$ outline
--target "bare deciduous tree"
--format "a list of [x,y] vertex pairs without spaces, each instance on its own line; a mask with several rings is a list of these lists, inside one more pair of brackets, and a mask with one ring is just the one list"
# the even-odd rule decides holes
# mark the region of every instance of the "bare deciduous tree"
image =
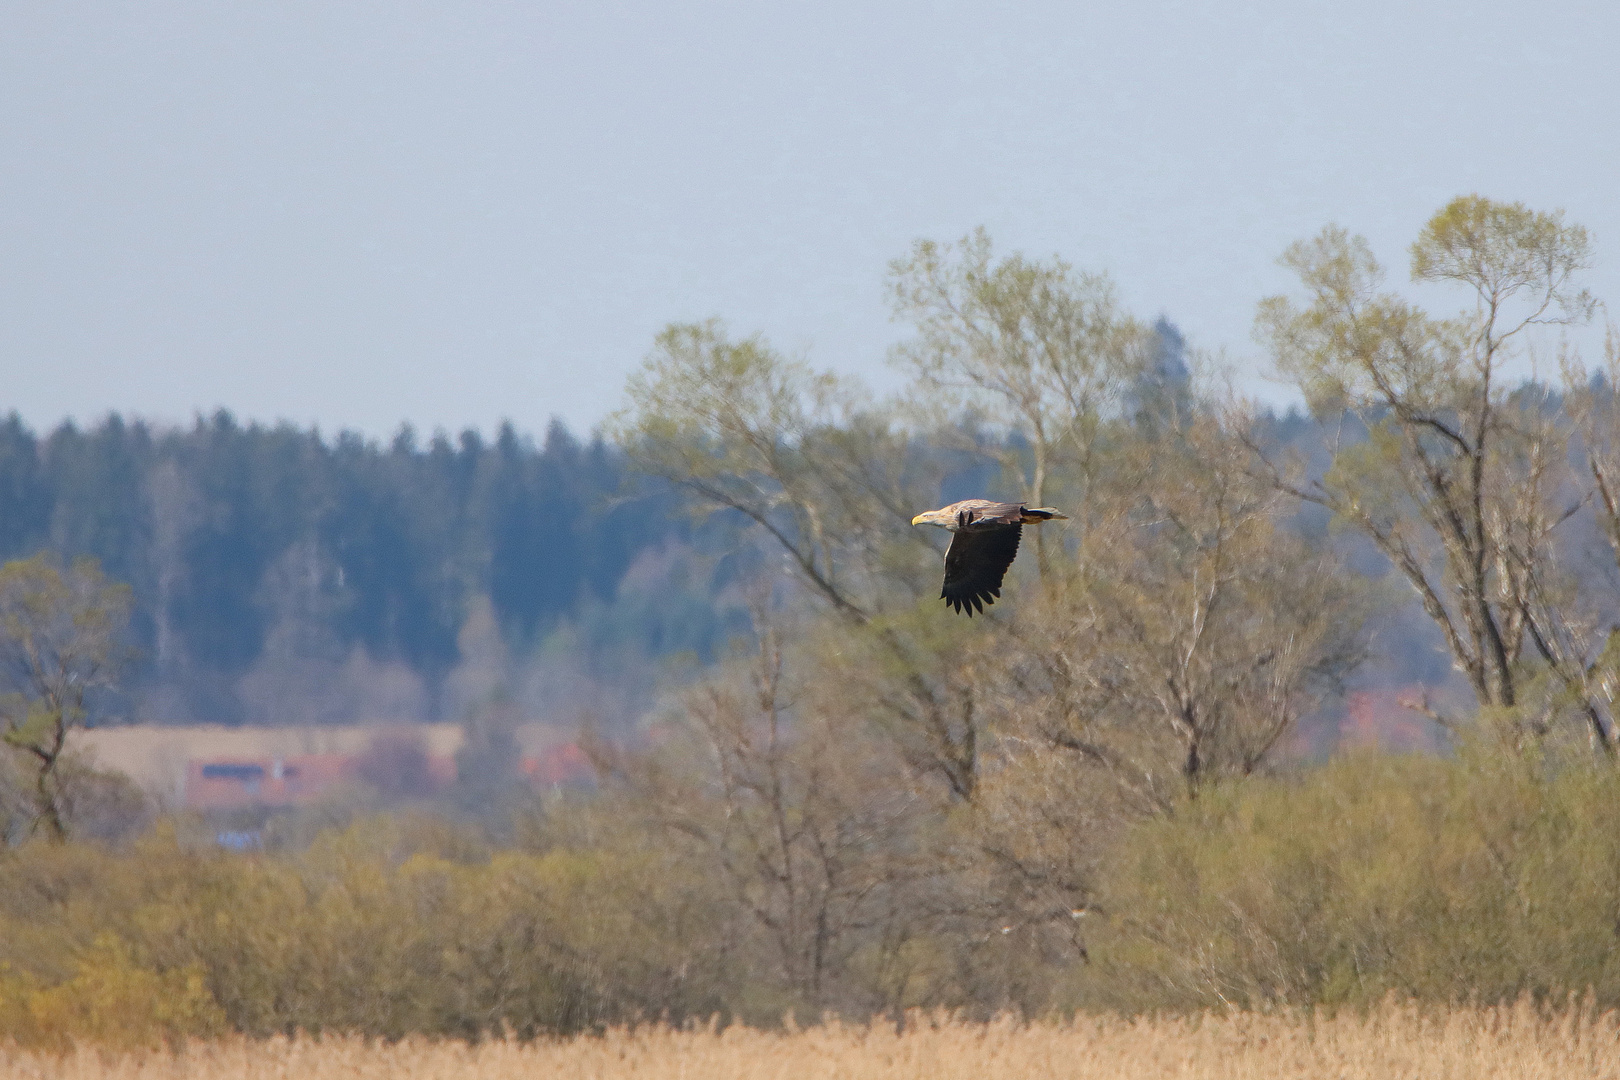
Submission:
[[1051,589],[1006,638],[992,676],[1006,687],[986,697],[1004,704],[996,726],[1070,754],[1113,779],[1141,811],[1159,810],[1212,777],[1247,775],[1261,767],[1300,718],[1323,701],[1361,660],[1366,591],[1330,554],[1306,542],[1286,526],[1292,500],[1250,474],[1247,449],[1213,417],[1204,414],[1170,437],[1130,440],[1115,457],[1108,498],[1114,510],[1098,522],[1087,556],[1061,586]]
[[834,991],[859,951],[880,953],[895,946],[898,891],[905,876],[896,841],[910,829],[920,805],[885,745],[872,739],[859,714],[839,703],[840,693],[793,656],[776,621],[758,610],[759,641],[753,654],[681,695],[675,716],[693,751],[682,768],[668,752],[653,758],[622,757],[615,764],[656,824],[697,843],[703,861],[716,867],[733,899],[762,942],[789,1003],[819,1012],[835,1001]]

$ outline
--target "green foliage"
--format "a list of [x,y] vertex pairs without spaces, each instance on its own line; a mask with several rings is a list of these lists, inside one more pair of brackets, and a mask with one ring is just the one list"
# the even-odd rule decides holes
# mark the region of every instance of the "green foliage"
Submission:
[[[108,581],[93,558],[81,558],[65,569],[44,552],[26,560],[16,560],[0,566],[0,744],[23,762],[19,769],[28,779],[32,805],[29,826],[58,841],[66,837],[70,807],[84,786],[74,781],[92,779],[89,769],[73,768],[65,750],[68,731],[87,724],[97,693],[111,687],[122,653],[121,634],[129,618],[130,594],[128,587]],[[9,830],[0,832],[0,844],[9,839]]]
[[[1084,506],[1098,477],[1098,449],[1107,420],[1119,414],[1131,386],[1148,374],[1151,338],[1146,328],[1120,309],[1112,283],[1105,274],[1078,272],[1062,259],[1032,260],[1017,252],[996,260],[989,235],[982,227],[952,246],[924,239],[915,243],[908,257],[890,264],[889,299],[896,319],[913,324],[915,336],[894,348],[893,361],[915,378],[904,407],[929,422],[941,443],[968,447],[995,459],[1007,487],[1032,505]],[[1003,438],[988,446],[960,421],[964,416],[989,425]],[[1045,564],[1043,533],[1034,538]],[[1084,528],[1085,516],[1076,515],[1076,528]]]
[[666,1013],[675,1018],[708,1015],[724,1005],[719,989],[727,950],[703,898],[710,885],[642,837],[582,850],[490,852],[448,827],[370,818],[339,832],[326,832],[299,855],[243,857],[189,847],[171,829],[158,831],[124,853],[87,845],[24,845],[0,863],[0,1037],[57,1046],[74,1037],[133,1044],[234,1029],[256,1035],[298,1031],[352,1031],[394,1038],[414,1032],[470,1037],[510,1030],[527,1037]]
[[[459,829],[424,818],[374,818],[319,835],[303,852],[242,856],[193,846],[168,826],[122,852],[86,844],[20,846],[0,861],[0,1038],[59,1048],[76,1039],[133,1046],[234,1030],[256,1035],[298,1031],[475,1037],[508,1030],[528,1038],[644,1018],[728,1016],[769,1025],[790,1009],[802,1016],[948,1006],[976,1016],[1073,1008],[1367,1007],[1392,993],[1427,1002],[1553,1000],[1589,991],[1600,1008],[1620,1005],[1620,779],[1588,762],[1559,768],[1478,746],[1456,760],[1371,754],[1344,758],[1294,776],[1212,782],[1165,815],[1129,820],[1042,757],[1028,782],[1051,786],[1044,813],[1070,799],[1064,823],[1103,837],[1036,827],[998,772],[975,805],[939,817],[859,794],[886,781],[874,769],[882,750],[828,732],[779,750],[709,730],[731,761],[731,786],[663,807],[616,795],[531,817],[520,848],[495,850]],[[1078,903],[1021,867],[1090,875],[1091,893]],[[843,774],[847,784],[773,794],[771,775],[798,786],[817,764]],[[673,771],[660,791],[681,792]]]
[[609,419],[608,429],[640,471],[673,483],[688,496],[689,508],[701,514],[730,510],[760,530],[789,557],[800,578],[815,595],[847,617],[862,622],[882,606],[884,574],[861,573],[894,547],[921,547],[897,527],[908,521],[922,485],[906,433],[853,382],[814,370],[775,351],[759,336],[733,341],[719,322],[671,325],[659,335],[654,352],[627,385],[628,406]]
[[72,979],[44,988],[27,978],[0,979],[0,1017],[6,1017],[6,1033],[22,1045],[67,1051],[75,1042],[89,1042],[106,1049],[121,1050],[161,1044],[174,1045],[185,1039],[212,1037],[226,1032],[225,1016],[206,987],[202,970],[196,966],[159,972],[136,965],[125,942],[109,935],[101,935],[84,954]]
[[1498,306],[1525,291],[1535,295],[1536,318],[1544,318],[1554,305],[1560,310],[1556,321],[1587,319],[1597,306],[1590,294],[1567,287],[1574,274],[1591,266],[1592,253],[1587,231],[1579,225],[1564,225],[1562,212],[1534,212],[1521,203],[1501,203],[1474,194],[1454,199],[1428,222],[1411,248],[1411,271],[1414,281],[1450,280],[1474,288],[1486,303]]
[[1298,276],[1309,301],[1303,309],[1281,296],[1261,301],[1256,321],[1257,335],[1269,345],[1280,373],[1299,386],[1317,417],[1330,418],[1348,410],[1374,409],[1394,401],[1409,402],[1412,409],[1442,410],[1454,404],[1452,396],[1468,393],[1458,342],[1418,308],[1383,289],[1385,274],[1365,239],[1331,226],[1312,239],[1291,244],[1280,261]]
[[[1283,258],[1307,293],[1303,306],[1278,296],[1261,303],[1257,335],[1269,345],[1280,373],[1300,389],[1319,418],[1349,414],[1369,435],[1335,448],[1331,465],[1320,479],[1300,480],[1273,460],[1263,459],[1279,486],[1332,512],[1337,523],[1368,538],[1406,581],[1483,708],[1494,711],[1529,742],[1570,725],[1524,701],[1535,680],[1550,672],[1576,706],[1560,710],[1612,757],[1620,738],[1598,661],[1613,599],[1593,600],[1560,528],[1579,511],[1582,492],[1607,485],[1601,452],[1590,463],[1590,477],[1571,469],[1575,422],[1597,417],[1577,396],[1575,410],[1564,409],[1547,388],[1510,379],[1511,365],[1531,357],[1537,328],[1583,323],[1596,311],[1595,301],[1573,280],[1592,258],[1585,230],[1522,206],[1467,195],[1436,213],[1411,247],[1412,275],[1417,281],[1459,283],[1473,292],[1474,308],[1453,318],[1438,318],[1387,289],[1367,241],[1334,227],[1290,247]],[[1602,489],[1593,503],[1612,506]]]
[[1371,1005],[1390,993],[1431,1001],[1508,1001],[1526,993],[1553,999],[1590,990],[1604,1008],[1620,1004],[1620,949],[1616,949],[1620,890],[1620,776],[1591,764],[1550,772],[1536,763],[1477,748],[1457,760],[1371,755],[1346,758],[1296,778],[1252,781],[1206,792],[1165,818],[1141,824],[1122,842],[1106,893],[1107,930],[1096,951],[1102,962],[1081,996],[1139,1006]]

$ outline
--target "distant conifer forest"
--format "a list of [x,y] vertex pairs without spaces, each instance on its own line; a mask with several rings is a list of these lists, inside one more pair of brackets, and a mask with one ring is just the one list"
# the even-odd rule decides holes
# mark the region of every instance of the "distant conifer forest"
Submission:
[[[595,630],[645,656],[713,652],[725,632],[702,587],[692,596],[665,588],[668,616],[614,613],[621,583],[634,565],[680,549],[691,530],[669,495],[627,486],[622,453],[599,438],[580,440],[558,421],[538,440],[503,425],[491,441],[473,430],[421,439],[407,425],[389,442],[284,425],[243,424],[222,410],[178,429],[111,415],[86,428],[67,421],[46,434],[35,433],[15,413],[0,421],[0,562],[48,549],[64,557],[94,556],[108,575],[133,588],[132,661],[126,669],[124,711],[150,720],[207,722],[365,720],[378,708],[418,720],[443,714],[443,680],[478,642],[458,641],[472,614],[488,609],[501,650],[526,656],[566,622],[577,635]],[[389,681],[416,684],[379,705],[368,688],[322,684]]]

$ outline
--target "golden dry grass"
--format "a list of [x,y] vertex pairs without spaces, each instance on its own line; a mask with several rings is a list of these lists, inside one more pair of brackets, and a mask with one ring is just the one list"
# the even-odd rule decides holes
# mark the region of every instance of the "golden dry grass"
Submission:
[[85,1047],[64,1059],[16,1052],[0,1054],[4,1076],[76,1080],[383,1080],[504,1080],[531,1077],[549,1080],[755,1080],[978,1080],[983,1077],[1101,1080],[1244,1078],[1248,1080],[1394,1080],[1419,1077],[1464,1080],[1570,1080],[1620,1077],[1620,1024],[1612,1013],[1596,1017],[1578,1010],[1549,1020],[1524,1006],[1462,1010],[1428,1016],[1393,1005],[1366,1017],[1209,1016],[1191,1019],[1082,1018],[1071,1024],[1020,1025],[922,1021],[899,1035],[892,1028],[829,1026],[782,1034],[735,1027],[720,1033],[652,1028],[541,1044],[410,1041],[387,1045],[349,1038],[196,1043],[181,1052],[110,1056]]

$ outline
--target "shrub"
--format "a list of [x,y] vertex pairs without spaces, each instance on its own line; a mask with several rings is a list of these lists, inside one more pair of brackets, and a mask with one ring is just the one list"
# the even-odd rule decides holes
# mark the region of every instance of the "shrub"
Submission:
[[1379,755],[1348,757],[1294,779],[1258,781],[1207,792],[1165,819],[1142,824],[1123,843],[1109,878],[1106,959],[1082,992],[1137,1005],[1365,1005],[1390,992],[1426,1000],[1490,1002],[1591,991],[1605,1008],[1620,1004],[1620,777],[1600,765],[1549,771],[1542,762],[1467,754],[1457,760]]

